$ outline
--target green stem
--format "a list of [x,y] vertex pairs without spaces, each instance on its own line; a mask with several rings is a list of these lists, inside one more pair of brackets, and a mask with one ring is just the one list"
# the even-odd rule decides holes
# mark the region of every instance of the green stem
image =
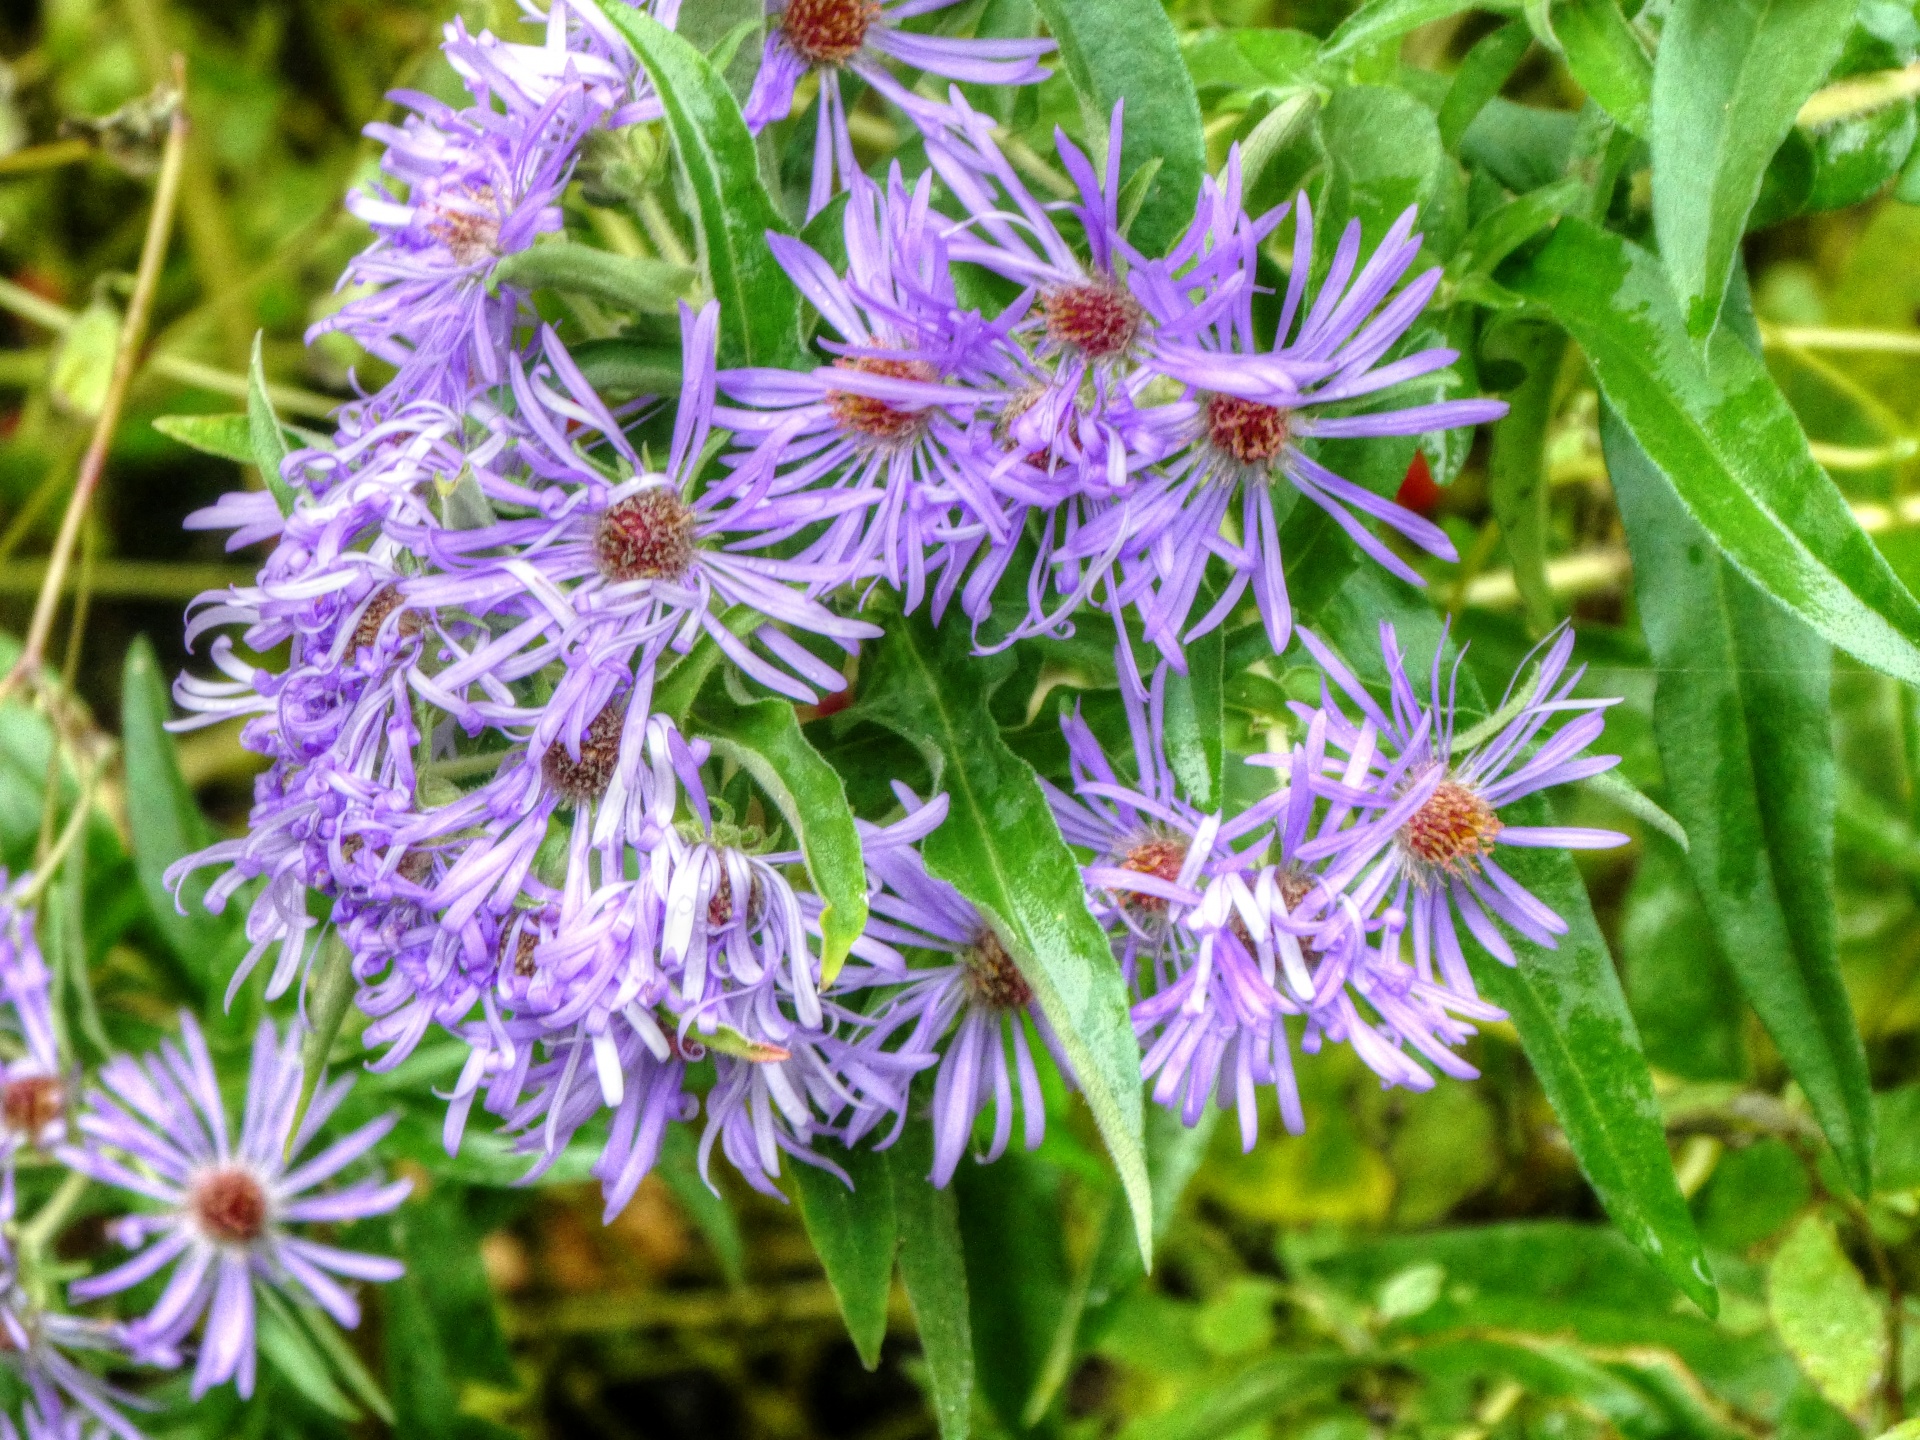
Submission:
[[36,1253],[44,1251],[64,1224],[91,1182],[89,1177],[77,1171],[69,1171],[55,1192],[34,1216],[19,1228],[18,1239],[20,1249]]

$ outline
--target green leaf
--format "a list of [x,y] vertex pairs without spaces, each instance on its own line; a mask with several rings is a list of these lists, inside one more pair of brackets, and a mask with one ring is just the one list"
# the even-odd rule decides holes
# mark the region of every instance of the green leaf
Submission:
[[1017,1435],[1024,1431],[1023,1414],[1044,1368],[1057,1318],[1069,1293],[1060,1212],[1051,1179],[1025,1152],[1011,1151],[990,1165],[965,1164],[954,1176],[959,1228],[963,1240],[977,1388],[1006,1432]]
[[767,231],[788,232],[759,175],[755,147],[730,88],[702,54],[678,35],[621,0],[598,0],[602,10],[633,46],[659,94],[674,148],[689,185],[707,286],[721,304],[719,366],[802,364],[799,296],[767,245]]
[[876,1369],[885,1337],[897,1228],[888,1157],[878,1151],[826,1145],[818,1153],[845,1172],[847,1180],[818,1165],[795,1163],[791,1168],[792,1184],[807,1231],[838,1302],[850,1336],[866,1369]]
[[1829,716],[1830,662],[1826,644],[1724,562],[1616,416],[1609,413],[1601,426],[1608,467],[1631,547],[1642,622],[1658,669],[1653,724],[1673,808],[1688,817],[1690,867],[1723,953],[1807,1098],[1859,1195],[1871,1193],[1872,1109],[1866,1058],[1842,980],[1837,951],[1833,859],[1835,768]]
[[1797,113],[1834,65],[1858,7],[1855,0],[1676,0],[1665,24],[1653,71],[1651,129],[1654,223],[1688,333],[1701,340],[1714,330],[1744,231],[1769,161],[1792,129]]
[[391,1426],[395,1419],[391,1404],[377,1382],[328,1316],[313,1303],[299,1303],[292,1307],[298,1321],[348,1389],[384,1423]]
[[792,703],[781,699],[746,700],[715,694],[700,706],[701,731],[718,752],[747,770],[779,810],[799,842],[813,887],[824,904],[820,918],[822,986],[830,986],[867,922],[867,884],[859,836],[840,776],[816,751],[800,728]]
[[926,1179],[932,1167],[931,1126],[911,1124],[887,1155],[899,1240],[899,1274],[913,1310],[932,1392],[933,1409],[941,1440],[965,1440],[969,1433],[974,1383],[974,1356],[967,1276],[955,1194],[951,1188],[936,1190]]
[[[1513,936],[1518,965],[1510,968],[1492,959],[1466,932],[1461,937],[1478,983],[1488,999],[1506,1011],[1587,1179],[1616,1224],[1678,1287],[1711,1315],[1719,1302],[1687,1204],[1676,1183],[1652,1079],[1624,993],[1577,867],[1569,851],[1511,848],[1500,855],[1504,868],[1569,926],[1556,949],[1549,950]],[[1419,674],[1440,639],[1438,620],[1424,608],[1414,609],[1371,570],[1357,573],[1319,622],[1361,676],[1379,673],[1377,627],[1382,616],[1392,618]],[[1545,796],[1535,794],[1501,808],[1506,823],[1532,826],[1554,824]],[[1458,705],[1469,715],[1485,709],[1471,672],[1458,672]]]
[[1349,219],[1360,219],[1366,246],[1376,245],[1408,206],[1419,207],[1419,222],[1433,255],[1449,256],[1460,239],[1459,208],[1452,201],[1458,190],[1457,167],[1442,145],[1434,113],[1405,91],[1381,86],[1355,85],[1336,90],[1320,115],[1321,140],[1329,158],[1324,217],[1316,235],[1322,261],[1331,254]]
[[1767,1275],[1768,1305],[1777,1333],[1822,1394],[1841,1411],[1858,1411],[1870,1394],[1887,1360],[1887,1332],[1881,1301],[1869,1289],[1838,1242],[1831,1225],[1817,1213],[1809,1213],[1789,1232],[1769,1265]]
[[1748,1074],[1743,1031],[1748,1021],[1735,978],[1720,950],[1682,852],[1650,838],[1635,874],[1621,936],[1622,959],[1627,988],[1647,1056],[1654,1066],[1682,1079],[1738,1081]]
[[679,348],[645,344],[618,338],[608,338],[575,343],[569,353],[588,381],[602,397],[620,402],[641,396],[678,396],[683,378]]
[[[1518,363],[1526,378],[1508,395],[1509,413],[1494,425],[1488,491],[1523,601],[1528,627],[1536,634],[1544,634],[1558,619],[1545,568],[1550,502],[1545,449],[1567,339],[1556,326],[1524,321],[1488,334],[1482,353]],[[1508,209],[1529,204],[1550,191],[1540,191],[1512,202]]]
[[326,1359],[305,1329],[292,1316],[278,1294],[260,1286],[257,1331],[260,1351],[274,1371],[284,1378],[301,1397],[325,1413],[341,1421],[351,1422],[361,1418],[362,1413],[334,1379]]
[[1639,38],[1620,10],[1619,0],[1558,0],[1551,19],[1568,67],[1576,80],[1615,122],[1643,139],[1651,132],[1653,66]]
[[1366,50],[1401,37],[1422,26],[1474,8],[1512,14],[1520,12],[1519,0],[1366,0],[1329,36],[1320,49],[1323,62],[1347,61]]
[[1858,524],[1839,490],[1811,458],[1800,426],[1763,365],[1734,336],[1721,335],[1704,361],[1691,345],[1659,263],[1648,253],[1577,219],[1563,219],[1551,241],[1524,264],[1500,271],[1501,283],[1545,306],[1582,346],[1606,399],[1715,544],[1745,575],[1822,635],[1866,663],[1912,683],[1920,683],[1920,609]]
[[1536,42],[1552,53],[1560,53],[1562,46],[1556,34],[1551,13],[1555,0],[1522,0],[1522,13],[1526,23]]
[[1206,636],[1185,646],[1187,673],[1169,671],[1165,699],[1164,724],[1166,753],[1175,775],[1192,803],[1206,811],[1222,805],[1225,757],[1224,664],[1225,645],[1223,629],[1217,627]]
[[[415,1264],[409,1264],[405,1273],[380,1288],[387,1381],[391,1389],[396,1432],[413,1440],[456,1440],[462,1427],[458,1384],[450,1369],[446,1335],[427,1295],[427,1279]],[[395,1213],[392,1225],[397,1253],[409,1257],[423,1241],[415,1232],[429,1220],[417,1205],[407,1204]]]
[[[1038,1424],[1069,1377],[1084,1342],[1099,1335],[1115,1306],[1144,1274],[1119,1187],[1112,1186],[1103,1207],[1096,1240],[1081,1259],[1052,1335],[1050,1346],[1021,1418],[1029,1427]],[[1192,1128],[1185,1125],[1175,1111],[1155,1105],[1146,1118],[1146,1142],[1154,1205],[1154,1234],[1156,1245],[1166,1237],[1181,1197],[1204,1158],[1223,1111],[1210,1106]]]
[[95,299],[82,309],[61,337],[52,358],[48,380],[50,393],[64,410],[83,419],[97,418],[104,406],[119,344],[121,316],[106,299]]
[[1134,1422],[1120,1432],[1120,1440],[1216,1440],[1220,1437],[1264,1433],[1264,1423],[1283,1411],[1323,1401],[1352,1371],[1357,1361],[1337,1351],[1304,1350],[1266,1355],[1230,1373],[1190,1403],[1177,1406],[1166,1414]]
[[1810,137],[1815,169],[1804,209],[1815,212],[1843,208],[1871,198],[1900,174],[1914,152],[1916,134],[1920,134],[1920,120],[1911,101],[1867,114],[1846,118],[1813,131]]
[[1183,56],[1202,104],[1228,110],[1246,109],[1256,97],[1281,98],[1310,81],[1320,45],[1312,35],[1291,29],[1211,28],[1192,31],[1182,38]]
[[304,1009],[310,1025],[301,1042],[302,1087],[299,1114],[303,1114],[323,1075],[333,1046],[357,991],[350,952],[331,927],[311,963],[304,982]]
[[549,241],[506,256],[496,264],[488,281],[490,291],[502,284],[518,285],[530,290],[549,289],[586,296],[635,313],[671,315],[692,292],[698,276],[692,268],[653,258],[626,256],[567,241]]
[[209,415],[182,414],[156,417],[152,423],[157,431],[197,451],[248,465],[254,464],[251,419],[245,414]]
[[1125,1188],[1142,1256],[1151,1257],[1152,1202],[1143,1148],[1139,1049],[1130,1023],[1126,989],[1104,934],[1088,909],[1078,867],[1063,841],[1033,770],[1003,742],[987,707],[994,680],[1004,677],[1006,665],[973,658],[965,628],[949,626],[936,635],[922,616],[892,622],[863,679],[861,712],[922,749],[950,800],[950,815],[922,846],[929,871],[955,885],[982,913],[1028,980],[1078,1080]]
[[[1511,969],[1491,960],[1468,939],[1475,975],[1489,999],[1509,1012],[1529,1059],[1589,1181],[1617,1226],[1708,1315],[1718,1312],[1717,1293],[1692,1220],[1676,1182],[1650,1074],[1624,994],[1573,858],[1564,852],[1532,851],[1503,856],[1508,872],[1569,924],[1569,932],[1552,951],[1516,940],[1519,965]],[[1535,796],[1504,810],[1514,824],[1552,824],[1551,811]]]
[[1665,835],[1684,852],[1691,848],[1691,839],[1685,827],[1629,781],[1616,768],[1598,773],[1579,782],[1583,789],[1598,796]]
[[400,1257],[418,1282],[420,1298],[441,1341],[448,1375],[510,1389],[516,1385],[514,1362],[499,1320],[498,1305],[481,1258],[481,1229],[472,1216],[467,1189],[438,1176],[432,1188],[410,1198],[405,1207],[404,1247]]
[[1497,206],[1473,225],[1446,266],[1447,278],[1458,286],[1481,284],[1506,258],[1566,214],[1576,211],[1587,198],[1587,187],[1577,179],[1566,179],[1529,192]]
[[268,391],[262,357],[262,334],[257,332],[254,341],[248,377],[247,411],[252,462],[259,468],[263,480],[284,516],[292,513],[295,503],[294,491],[282,474],[283,463],[290,452],[284,428],[278,419]]
[[233,921],[206,913],[202,901],[212,877],[211,871],[197,871],[181,885],[178,905],[163,876],[173,862],[212,843],[213,834],[181,772],[173,739],[164,728],[169,715],[168,697],[151,643],[141,636],[129,647],[122,672],[122,730],[126,769],[128,818],[135,868],[156,929],[210,1000],[220,992],[215,967],[233,935]]
[[1130,239],[1147,254],[1161,254],[1191,222],[1207,161],[1200,108],[1174,28],[1163,7],[1134,0],[1039,0],[1039,7],[1079,100],[1096,159],[1102,158],[1114,105],[1125,100],[1123,143],[1119,174],[1129,178],[1155,158],[1162,163],[1141,203]]
[[1479,39],[1458,66],[1438,114],[1438,125],[1443,144],[1449,154],[1457,154],[1468,128],[1506,84],[1531,46],[1531,34],[1523,21],[1512,21]]

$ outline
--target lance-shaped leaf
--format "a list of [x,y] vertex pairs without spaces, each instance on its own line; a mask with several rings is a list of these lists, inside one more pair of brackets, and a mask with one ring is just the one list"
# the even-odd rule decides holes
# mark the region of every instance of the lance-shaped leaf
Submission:
[[254,340],[248,378],[247,412],[253,463],[260,469],[262,477],[283,515],[291,515],[295,501],[293,489],[283,476],[282,465],[290,451],[283,426],[279,421],[267,388],[262,355],[262,334],[257,332]]
[[310,1027],[302,1037],[300,1054],[302,1073],[299,1114],[303,1115],[318,1086],[357,989],[350,951],[332,929],[321,943],[307,975],[302,998]]
[[637,313],[674,314],[680,301],[690,296],[698,275],[689,267],[653,258],[621,255],[568,241],[554,241],[521,250],[498,261],[488,281],[490,289],[510,283],[530,290],[549,289],[585,296]]
[[1119,172],[1124,181],[1159,161],[1133,221],[1130,239],[1147,254],[1161,254],[1191,222],[1207,160],[1199,103],[1172,24],[1162,5],[1131,0],[1037,0],[1080,102],[1089,135],[1096,146],[1104,145],[1114,103],[1125,100],[1123,148]]
[[173,739],[164,728],[169,716],[168,696],[151,643],[141,636],[129,647],[122,674],[122,728],[127,780],[127,803],[134,864],[155,928],[197,983],[218,993],[214,969],[225,951],[235,928],[227,917],[208,915],[201,902],[213,872],[197,872],[181,886],[179,906],[164,880],[165,870],[179,859],[212,843],[214,836],[181,772]]
[[1222,804],[1225,756],[1224,667],[1225,643],[1223,630],[1219,628],[1185,646],[1186,672],[1169,671],[1165,707],[1165,743],[1170,764],[1191,802],[1203,809],[1212,809]]
[[1645,137],[1651,128],[1652,62],[1620,8],[1619,0],[1563,0],[1552,9],[1552,25],[1570,71],[1578,82],[1612,119],[1635,135]]
[[1631,547],[1642,623],[1657,666],[1654,730],[1673,808],[1687,817],[1690,869],[1720,946],[1861,1196],[1871,1192],[1872,1110],[1866,1059],[1839,969],[1833,890],[1835,767],[1829,720],[1830,654],[1822,641],[1723,562],[1617,417],[1608,414],[1601,427],[1608,467]]
[[[1709,1315],[1717,1313],[1719,1297],[1689,1210],[1676,1181],[1649,1069],[1617,972],[1592,911],[1584,883],[1570,854],[1559,851],[1508,849],[1500,858],[1510,874],[1568,923],[1569,931],[1551,952],[1515,937],[1518,966],[1506,968],[1463,935],[1477,981],[1489,999],[1509,1013],[1530,1062],[1591,1185],[1619,1229]],[[1536,796],[1506,807],[1502,817],[1517,825],[1553,824],[1546,801]]]
[[727,82],[693,45],[622,0],[598,0],[602,10],[632,45],[659,94],[673,146],[689,185],[707,286],[721,304],[720,366],[799,364],[801,357],[798,293],[776,261],[766,239],[768,230],[785,232],[786,226],[760,178],[754,143]]
[[1749,579],[1834,644],[1864,662],[1910,683],[1920,683],[1920,607],[1857,523],[1842,494],[1812,458],[1798,421],[1761,362],[1730,334],[1715,338],[1710,363],[1691,344],[1660,263],[1647,251],[1571,217],[1536,255],[1499,273],[1500,283],[1546,307],[1583,348],[1607,401],[1712,541]]
[[[256,460],[251,417],[247,414],[180,414],[156,417],[152,423],[157,431],[195,450],[242,464],[254,464]],[[302,444],[315,442],[319,437],[283,426],[283,443],[296,439]]]
[[816,751],[801,729],[791,702],[777,699],[741,701],[717,693],[700,706],[701,732],[719,752],[747,770],[776,806],[797,838],[814,888],[822,901],[822,985],[831,984],[867,920],[866,879],[859,836],[840,776]]
[[571,347],[570,354],[588,382],[605,398],[622,402],[639,396],[671,396],[679,394],[682,379],[680,351],[677,347],[654,346],[619,338],[584,341]]
[[1397,39],[1422,26],[1468,10],[1487,10],[1516,15],[1523,9],[1518,0],[1366,0],[1328,38],[1320,50],[1323,61],[1344,62],[1373,47]]
[[925,753],[950,801],[949,816],[922,845],[929,872],[951,883],[981,911],[1034,990],[1105,1140],[1128,1199],[1142,1255],[1151,1257],[1151,1195],[1143,1149],[1140,1053],[1129,1018],[1127,991],[1102,928],[1089,911],[1078,866],[1063,840],[1035,774],[1003,741],[987,707],[993,684],[1008,666],[972,657],[965,626],[934,632],[922,615],[893,621],[863,677],[861,713],[902,736]]
[[1691,335],[1706,337],[1715,327],[1744,231],[1770,160],[1788,135],[1800,109],[1832,68],[1859,7],[1855,0],[1676,0],[1665,25],[1653,70],[1651,99],[1652,199],[1656,234]]
[[801,1163],[791,1165],[792,1183],[806,1228],[839,1304],[848,1332],[866,1369],[876,1369],[885,1335],[897,1230],[888,1157],[872,1149],[823,1148],[822,1155],[845,1172],[847,1180],[820,1166]]
[[[1585,1175],[1613,1221],[1677,1286],[1711,1315],[1719,1300],[1690,1211],[1676,1181],[1649,1069],[1631,1012],[1578,869],[1569,851],[1504,847],[1499,858],[1504,868],[1569,926],[1552,951],[1511,935],[1518,964],[1510,968],[1493,959],[1459,926],[1476,981],[1489,1000],[1506,1010]],[[1320,626],[1363,678],[1382,679],[1377,625],[1383,616],[1392,619],[1419,675],[1441,637],[1433,612],[1409,604],[1373,570],[1357,573],[1320,618]],[[1522,827],[1554,824],[1545,796],[1536,794],[1502,807],[1501,820]],[[1485,706],[1473,674],[1463,667],[1457,673],[1457,701],[1463,716],[1484,713]]]
[[956,1198],[952,1188],[935,1190],[927,1178],[933,1163],[931,1126],[909,1125],[899,1142],[887,1152],[899,1243],[899,1274],[916,1318],[940,1440],[966,1440],[970,1427],[974,1379],[974,1353],[968,1285]]

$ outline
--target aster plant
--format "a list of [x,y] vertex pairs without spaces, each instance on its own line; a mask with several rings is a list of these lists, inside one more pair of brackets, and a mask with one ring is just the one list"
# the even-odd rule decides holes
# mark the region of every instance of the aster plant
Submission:
[[[953,0],[754,0],[727,34],[676,0],[529,0],[503,30],[446,27],[443,83],[366,130],[382,157],[345,203],[366,238],[308,339],[352,360],[351,391],[324,435],[283,426],[257,363],[243,426],[264,484],[193,512],[258,572],[192,603],[170,712],[143,651],[127,671],[127,792],[150,925],[178,965],[165,1004],[98,1003],[86,929],[49,878],[86,846],[99,753],[66,820],[51,786],[33,874],[0,882],[0,1352],[15,1436],[139,1435],[143,1409],[288,1392],[342,1423],[395,1414],[347,1335],[376,1306],[391,1358],[417,1320],[434,1195],[591,1179],[610,1225],[660,1176],[725,1240],[743,1191],[798,1208],[864,1359],[879,1355],[897,1246],[943,1436],[967,1434],[976,1321],[996,1313],[977,1206],[992,1174],[1057,1164],[1098,1243],[1044,1366],[988,1397],[1009,1433],[1048,1423],[1110,1281],[1154,1250],[1188,1162],[1228,1114],[1242,1152],[1303,1143],[1329,1084],[1421,1093],[1469,1081],[1517,1036],[1603,1206],[1689,1296],[1713,1298],[1661,1134],[1650,1077],[1574,857],[1685,829],[1614,772],[1607,712],[1538,562],[1549,492],[1540,417],[1480,391],[1484,340],[1592,255],[1552,261],[1631,196],[1508,200],[1467,120],[1489,72],[1465,70],[1431,125],[1447,185],[1360,184],[1340,118],[1366,43],[1337,33],[1286,83],[1134,0],[962,6]],[[1492,548],[1457,544],[1481,427],[1496,427],[1493,493],[1531,629],[1454,622]],[[189,802],[162,725],[230,728],[260,766],[244,825],[215,836]],[[1578,154],[1612,186],[1644,133],[1597,85]],[[1226,74],[1259,113],[1201,123]],[[1389,1283],[1365,1326],[1423,1314]],[[1635,346],[1591,354],[1603,390]]]

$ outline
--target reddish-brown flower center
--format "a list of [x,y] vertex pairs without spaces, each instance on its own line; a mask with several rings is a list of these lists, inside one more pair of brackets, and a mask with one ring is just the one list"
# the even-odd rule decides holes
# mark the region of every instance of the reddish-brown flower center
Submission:
[[1443,780],[1402,829],[1400,838],[1407,852],[1424,865],[1453,874],[1477,869],[1480,858],[1490,853],[1503,826],[1493,807],[1479,794],[1454,780]]
[[1133,344],[1143,317],[1142,309],[1127,292],[1111,282],[1087,281],[1076,284],[1059,286],[1044,292],[1042,308],[1048,338],[1062,345],[1075,347],[1092,360],[1119,356]]
[[[825,400],[830,413],[842,430],[882,444],[897,444],[918,434],[926,425],[927,413],[924,409],[905,407],[878,397],[841,390],[830,390]],[[836,369],[889,379],[931,383],[939,379],[936,369],[927,362],[873,356],[836,359]]]
[[[396,873],[402,878],[416,885],[424,884],[432,875],[432,856],[430,851],[416,847],[406,847],[396,866]],[[366,847],[365,837],[358,832],[345,835],[340,842],[341,856],[350,863],[356,860]]]
[[696,519],[694,511],[670,485],[643,490],[608,507],[599,517],[593,539],[594,564],[602,575],[615,582],[650,580],[678,581],[687,574],[693,559]]
[[[710,895],[707,908],[707,923],[709,930],[723,929],[732,922],[734,915],[733,891],[729,871],[723,866],[720,870],[718,883]],[[765,900],[763,886],[758,876],[750,875],[747,922],[750,927],[757,925],[764,911]]]
[[194,1180],[188,1193],[188,1209],[202,1231],[217,1243],[238,1246],[252,1244],[265,1232],[268,1211],[268,1198],[264,1188],[254,1174],[244,1168],[229,1165],[205,1171]]
[[[1150,835],[1134,842],[1121,858],[1121,868],[1134,873],[1151,876],[1169,883],[1176,883],[1188,854],[1188,844],[1182,839],[1168,835]],[[1123,898],[1125,904],[1138,911],[1154,914],[1164,913],[1168,907],[1168,901],[1160,896],[1137,892],[1126,892]]]
[[842,66],[860,50],[870,28],[881,13],[881,0],[791,0],[779,22],[788,42],[799,55],[814,66]]
[[454,193],[430,205],[426,229],[443,243],[459,265],[470,266],[492,259],[498,254],[500,223],[496,194],[490,186],[482,185]]
[[575,758],[558,742],[548,749],[542,761],[542,775],[548,787],[559,796],[563,804],[576,806],[596,800],[605,793],[617,764],[625,712],[624,701],[614,700],[602,709],[589,724],[581,738],[579,758]]
[[396,868],[396,873],[402,878],[416,885],[424,885],[432,876],[433,860],[431,851],[416,847],[409,847],[404,850]]
[[387,620],[397,610],[403,611],[395,624],[400,637],[412,637],[425,629],[425,617],[410,609],[403,609],[404,600],[396,585],[389,583],[375,591],[366,603],[354,628],[349,648],[349,656],[373,646]]
[[1285,409],[1230,395],[1214,394],[1206,400],[1204,416],[1208,441],[1215,450],[1246,466],[1265,466],[1281,456],[1289,441],[1290,413]]
[[61,1117],[64,1111],[65,1089],[63,1082],[55,1076],[21,1076],[7,1082],[0,1091],[0,1112],[9,1131],[30,1137],[36,1136]]
[[536,952],[540,938],[531,924],[525,924],[512,934],[511,970],[514,975],[522,979],[532,978],[538,971]]
[[1000,940],[991,930],[983,930],[972,946],[962,953],[968,987],[976,1002],[992,1009],[1009,1010],[1025,1008],[1034,997],[1031,988]]

